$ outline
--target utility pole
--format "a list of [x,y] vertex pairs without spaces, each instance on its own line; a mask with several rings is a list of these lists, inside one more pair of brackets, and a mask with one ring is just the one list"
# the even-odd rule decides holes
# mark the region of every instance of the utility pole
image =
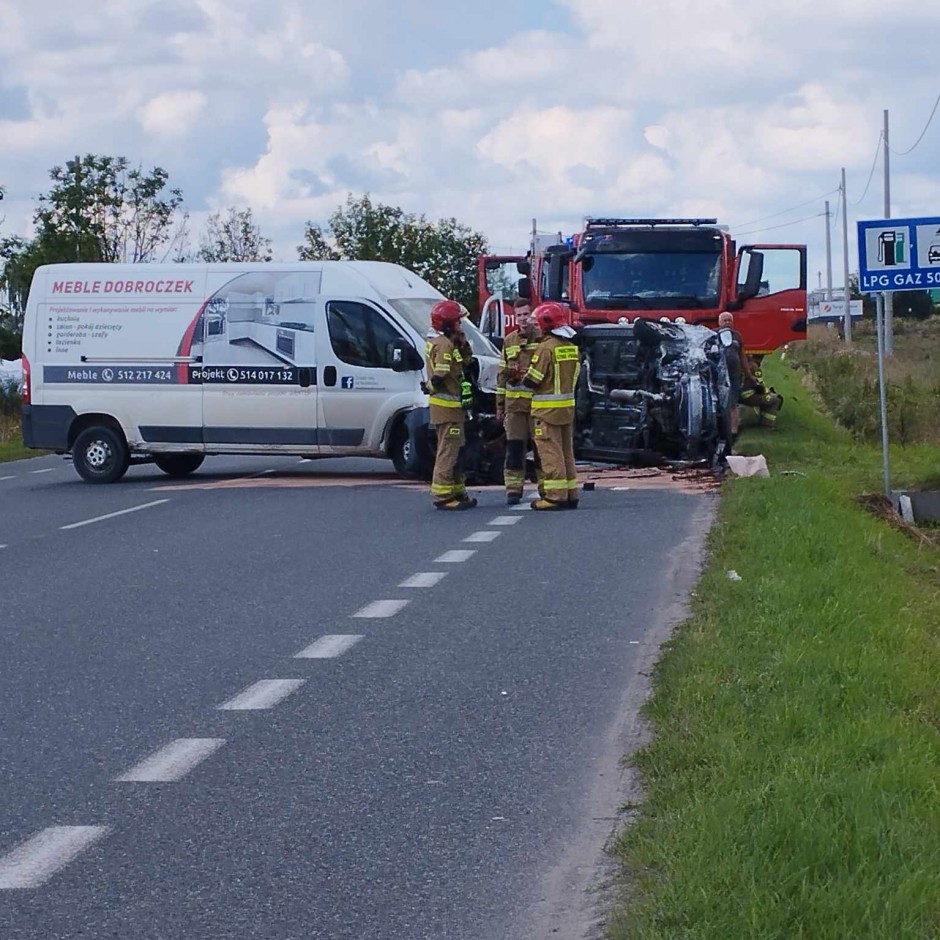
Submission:
[[832,265],[831,242],[830,203],[826,200],[825,205],[826,227],[826,294],[825,296],[827,301],[832,301]]
[[843,242],[844,299],[844,338],[847,345],[851,345],[852,339],[850,291],[849,278],[848,231],[847,220],[847,198],[845,168],[841,169],[841,186]]
[[[883,155],[884,177],[884,218],[891,219],[890,176],[889,118],[889,112],[886,108],[883,113]],[[893,355],[893,292],[886,292],[884,298],[884,354],[888,356]],[[905,249],[910,251],[910,245]]]

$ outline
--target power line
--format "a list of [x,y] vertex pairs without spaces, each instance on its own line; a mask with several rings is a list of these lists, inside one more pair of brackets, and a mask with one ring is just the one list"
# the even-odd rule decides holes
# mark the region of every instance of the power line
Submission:
[[881,145],[884,135],[883,129],[879,134],[872,166],[867,183],[861,197],[849,205],[853,206],[857,206],[863,201],[867,193],[873,177],[881,149]]
[[792,221],[772,226],[760,228],[742,232],[735,232],[735,239],[742,236],[776,230],[777,229],[787,227],[821,217],[825,217],[825,212],[821,212]]
[[940,105],[940,95],[939,93],[923,131],[912,146],[906,150],[902,151],[898,151],[893,148],[889,148],[891,152],[898,156],[903,156],[909,154],[919,145],[926,133],[937,111],[938,105]]
[[771,214],[766,216],[757,218],[738,225],[732,225],[731,228],[745,227],[768,219],[775,218],[795,210],[818,202],[839,191],[837,188],[805,202]]

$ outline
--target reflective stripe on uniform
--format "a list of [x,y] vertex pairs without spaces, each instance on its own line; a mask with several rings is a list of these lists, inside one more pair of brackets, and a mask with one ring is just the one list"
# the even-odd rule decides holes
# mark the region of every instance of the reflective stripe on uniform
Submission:
[[459,397],[448,395],[441,393],[436,393],[429,396],[429,404],[442,407],[460,409],[461,405]]
[[556,362],[578,360],[579,356],[578,347],[571,345],[559,346],[554,349],[554,358]]
[[433,496],[449,496],[453,495],[456,489],[456,484],[431,484],[431,492]]
[[573,392],[565,393],[551,393],[533,394],[532,399],[532,406],[533,410],[539,408],[554,408],[573,407],[575,403]]
[[505,397],[514,399],[531,398],[533,394],[532,390],[524,387],[520,387],[510,386],[504,390]]

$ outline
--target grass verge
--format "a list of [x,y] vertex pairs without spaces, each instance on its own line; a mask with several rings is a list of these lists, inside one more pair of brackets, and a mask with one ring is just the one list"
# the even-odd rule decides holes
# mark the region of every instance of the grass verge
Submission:
[[0,415],[0,462],[16,460],[36,456],[38,452],[26,448],[23,444],[19,419],[11,416]]
[[[765,372],[787,399],[776,434],[744,433],[741,451],[767,455],[773,477],[730,481],[725,487],[718,522],[710,538],[710,561],[693,597],[691,615],[667,646],[656,670],[654,695],[646,709],[657,736],[635,759],[646,780],[647,798],[639,816],[620,836],[617,847],[629,886],[626,899],[609,926],[614,940],[766,938],[820,940],[940,937],[940,585],[940,551],[920,545],[857,506],[856,494],[880,489],[881,457],[876,447],[858,444],[820,411],[797,373],[775,358],[765,363]],[[940,447],[897,448],[892,455],[896,483],[917,486],[940,472]]]

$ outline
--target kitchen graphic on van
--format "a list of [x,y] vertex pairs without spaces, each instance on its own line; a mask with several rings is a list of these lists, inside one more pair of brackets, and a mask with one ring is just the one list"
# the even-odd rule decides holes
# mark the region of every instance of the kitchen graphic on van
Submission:
[[311,364],[315,362],[315,302],[320,289],[320,272],[249,272],[234,278],[207,299],[191,332],[191,339],[180,344],[180,355],[200,357],[204,365],[278,367]]

